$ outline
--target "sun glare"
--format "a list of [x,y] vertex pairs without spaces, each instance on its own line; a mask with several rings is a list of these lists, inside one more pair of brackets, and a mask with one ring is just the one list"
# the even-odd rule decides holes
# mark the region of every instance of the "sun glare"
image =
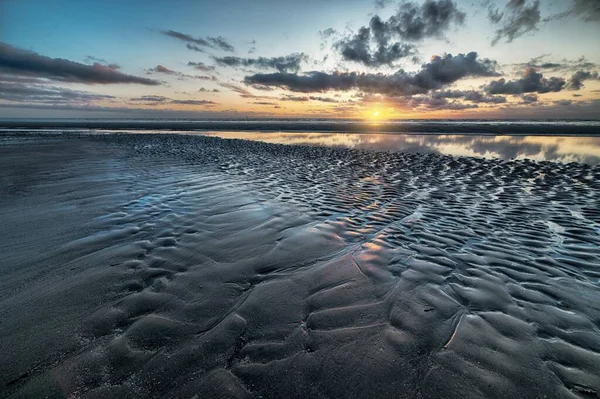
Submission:
[[374,108],[370,109],[365,109],[364,112],[363,117],[365,121],[371,124],[375,124],[375,125],[379,124],[381,120],[385,120],[387,116],[385,112],[380,109]]

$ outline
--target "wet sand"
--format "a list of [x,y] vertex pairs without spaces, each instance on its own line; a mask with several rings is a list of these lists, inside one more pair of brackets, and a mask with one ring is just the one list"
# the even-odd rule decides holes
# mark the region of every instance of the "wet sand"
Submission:
[[600,167],[586,164],[499,160],[273,144],[188,135],[124,134],[81,136],[31,134],[0,137],[0,397],[134,397],[218,397],[583,398],[598,397],[600,382]]

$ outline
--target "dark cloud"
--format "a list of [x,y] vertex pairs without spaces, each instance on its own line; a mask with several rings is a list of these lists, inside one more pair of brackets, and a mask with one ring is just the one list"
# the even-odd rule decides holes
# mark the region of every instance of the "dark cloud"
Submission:
[[583,85],[583,81],[588,80],[599,80],[599,76],[598,72],[593,72],[580,70],[573,74],[569,80],[568,84],[568,88],[575,90],[580,90]]
[[541,17],[539,8],[540,4],[539,0],[509,0],[502,11],[491,3],[488,10],[488,18],[494,24],[499,25],[492,43],[493,46],[502,40],[510,43],[515,39],[527,33],[537,30],[538,25],[541,21]]
[[213,60],[219,65],[233,67],[252,67],[260,69],[275,69],[281,72],[299,72],[302,62],[306,62],[308,60],[308,56],[303,53],[295,53],[285,56],[266,58],[267,57],[250,58],[244,58],[232,56],[218,57],[213,57]]
[[117,64],[113,63],[108,63],[106,60],[90,56],[89,55],[85,57],[84,62],[93,64],[94,63],[98,63],[104,65],[109,68],[116,70],[121,69],[121,66]]
[[220,36],[216,37],[212,37],[208,36],[204,38],[195,38],[188,34],[183,33],[171,30],[161,31],[161,33],[168,36],[188,43],[187,48],[196,51],[204,52],[199,46],[208,47],[214,49],[219,49],[224,51],[233,52],[234,48],[226,39]]
[[256,42],[257,44],[256,40],[253,39],[253,40],[248,43],[251,45],[251,46],[248,51],[248,54],[252,54],[256,52],[257,51]]
[[523,94],[519,97],[522,99],[522,103],[527,104],[535,103],[538,101],[538,97],[537,94]]
[[263,101],[255,101],[257,102],[252,102],[252,104],[259,105],[277,105],[277,104],[273,102]]
[[356,35],[342,39],[335,44],[335,48],[339,50],[344,60],[362,63],[368,66],[372,66],[374,57],[371,53],[370,43],[371,37],[371,33],[369,27],[361,27]]
[[374,3],[375,7],[379,9],[385,8],[393,2],[393,0],[375,0]]
[[170,104],[191,105],[195,105],[210,106],[215,105],[218,103],[212,101],[206,100],[171,100]]
[[344,60],[360,63],[372,67],[377,67],[385,65],[391,66],[397,61],[408,56],[412,56],[416,54],[416,49],[414,45],[410,44],[401,44],[399,41],[388,45],[387,40],[383,40],[375,45],[376,49],[374,51],[370,42],[378,40],[371,34],[371,29],[367,27],[362,27],[356,35],[342,39],[335,43],[334,47],[339,50]]
[[147,95],[138,97],[130,98],[130,100],[136,102],[136,105],[152,105],[150,106],[175,104],[180,105],[191,105],[210,106],[218,104],[212,101],[206,100],[185,100],[171,99],[167,97],[154,95]]
[[302,75],[286,73],[257,74],[244,77],[245,84],[277,87],[281,87],[296,92],[323,92],[331,90],[345,91],[355,89],[371,91],[400,91],[405,92],[413,88],[411,85],[411,78],[402,72],[394,75],[372,74],[346,73],[338,72],[330,73],[314,71]]
[[357,90],[368,93],[376,93],[400,96],[404,95],[423,94],[431,90],[435,90],[469,76],[498,76],[496,69],[497,63],[488,59],[478,60],[475,52],[466,54],[434,56],[429,63],[424,64],[417,73],[410,73],[400,70],[394,74],[343,72],[328,73],[315,71],[300,75],[287,73],[258,74],[247,76],[244,80],[246,84],[286,88],[291,91],[308,93],[313,92],[342,91]]
[[478,60],[478,56],[476,52],[471,52],[467,54],[459,54],[455,56],[448,54],[441,56],[436,55],[431,58],[430,62],[422,65],[421,70],[414,76],[421,86],[432,88],[436,88],[440,85],[449,84],[468,76],[483,76],[487,77],[500,75],[496,70],[498,63],[487,58]]
[[133,83],[147,85],[160,85],[159,81],[125,74],[114,68],[96,63],[92,65],[88,65],[60,58],[52,58],[40,55],[34,52],[18,49],[5,43],[0,42],[0,73],[49,79],[55,81],[92,84],[116,84]]
[[318,32],[319,36],[320,36],[321,42],[319,46],[320,50],[324,50],[327,45],[330,38],[338,35],[338,33],[335,29],[331,28],[329,28]]
[[454,2],[450,0],[427,0],[420,4],[409,2],[403,2],[396,13],[386,20],[382,20],[378,15],[372,17],[368,26],[361,27],[356,34],[341,39],[335,43],[334,47],[339,51],[345,60],[357,62],[372,67],[391,65],[403,58],[416,56],[417,46],[405,42],[417,42],[430,37],[441,38],[454,25],[460,25],[464,23],[465,13],[459,10]]
[[252,112],[244,112],[243,114],[234,110],[218,110],[210,106],[158,108],[122,107],[90,105],[34,104],[0,104],[0,115],[30,115],[29,110],[44,110],[46,116],[51,117],[58,116],[67,118],[78,117],[88,118],[107,117],[121,118],[125,117],[132,118],[206,118],[210,117],[235,118],[252,115]]
[[[215,81],[219,80],[215,77],[217,76],[207,75],[195,75],[197,76],[192,76],[193,78],[203,80],[208,80]],[[185,75],[188,76],[190,75]]]
[[361,99],[358,101],[364,105],[374,103],[385,104],[385,106],[398,107],[405,110],[420,111],[431,111],[448,110],[455,111],[479,108],[479,104],[472,102],[474,101],[466,102],[463,99],[470,94],[470,91],[447,90],[443,90],[424,95],[402,96],[397,97],[385,95],[364,94],[357,96]]
[[86,104],[97,101],[108,100],[113,100],[115,96],[96,94],[84,91],[73,90],[47,85],[31,85],[26,83],[18,82],[4,81],[3,77],[0,77],[0,100],[15,102],[19,102],[41,104]]
[[109,63],[106,60],[89,55],[88,55],[84,58],[84,62],[89,63],[96,63],[105,64]]
[[378,36],[387,34],[396,35],[403,40],[412,41],[417,41],[432,37],[442,38],[446,31],[450,29],[452,25],[462,25],[467,15],[456,7],[456,3],[450,0],[425,0],[422,4],[407,2],[401,4],[398,12],[387,21],[381,23],[382,32],[374,33]]
[[428,107],[438,110],[449,110],[458,111],[468,109],[473,109],[478,108],[480,107],[476,104],[469,104],[458,102],[451,102],[451,103],[435,105]]
[[568,17],[574,16],[584,21],[589,22],[600,22],[600,2],[597,0],[573,0],[573,4],[571,8],[564,12],[559,14],[553,15],[547,18],[547,20],[557,20],[562,19]]
[[563,61],[566,63],[566,67],[571,70],[586,69],[593,68],[597,68],[598,66],[597,64],[589,61],[583,56],[576,60],[568,60],[564,59]]
[[228,89],[234,92],[239,94],[241,98],[260,98],[260,96],[256,96],[243,87],[230,83],[220,83],[219,85],[224,88]]
[[572,13],[582,18],[583,20],[591,22],[591,21],[596,22],[600,21],[600,2],[597,0],[574,0],[575,5],[572,10]]
[[[398,106],[405,109],[424,111],[453,110],[455,111],[469,109],[479,108],[478,104],[465,103],[457,100],[451,101],[444,97],[434,96],[406,96],[402,97],[387,97],[377,98],[376,101],[385,103],[388,105]],[[372,101],[367,99],[367,102]]]
[[234,51],[234,47],[230,44],[229,45],[228,41],[224,38],[220,36],[218,37],[207,37],[210,43],[211,43],[218,48],[225,51],[232,52]]
[[0,81],[7,82],[11,82],[25,84],[37,84],[44,85],[48,84],[48,80],[46,79],[28,76],[20,76],[16,75],[0,74]]
[[186,48],[190,50],[198,52],[205,53],[204,49],[201,48],[195,45],[189,44],[190,43],[186,44]]
[[507,81],[503,78],[498,80],[493,81],[483,87],[488,94],[507,94],[518,95],[524,93],[544,93],[561,91],[565,87],[566,81],[562,78],[556,77],[544,78],[543,74],[539,73],[533,68],[527,68],[520,79]]
[[331,103],[338,103],[339,101],[335,99],[327,97],[317,96],[299,96],[289,95],[285,95],[278,100],[283,101],[287,101],[302,102],[315,101]]
[[[190,75],[186,74],[176,71],[170,69],[162,65],[157,65],[156,67],[148,69],[148,74],[155,73],[164,74],[178,77],[178,80],[190,79],[211,80],[215,81],[218,79],[214,76],[198,75]],[[187,65],[194,64],[190,62]]]
[[563,99],[561,100],[553,101],[553,104],[561,106],[570,106],[574,104],[572,100]]
[[465,91],[463,98],[466,101],[477,103],[485,103],[500,104],[506,102],[506,97],[500,96],[487,96],[483,93],[475,90]]
[[540,69],[557,69],[562,67],[563,65],[564,64],[559,64],[555,62],[543,62],[539,64],[530,64],[529,66],[533,68]]
[[142,96],[138,97],[130,98],[131,101],[140,101],[153,102],[160,103],[165,102],[170,100],[169,98],[162,96],[150,95],[146,95],[148,96]]
[[598,68],[598,65],[588,60],[583,56],[577,59],[571,60],[564,58],[559,61],[550,61],[546,59],[552,54],[544,54],[539,56],[531,58],[528,62],[512,64],[510,66],[517,68],[517,70],[523,70],[529,67],[534,68],[537,70],[542,70],[555,72],[568,73],[568,72],[575,73],[581,70],[590,70]]
[[332,28],[329,28],[322,31],[319,31],[319,34],[322,39],[327,39],[336,34],[337,32],[336,30]]
[[106,112],[126,112],[130,113],[134,111],[144,111],[142,110],[137,110],[129,108],[120,108],[106,107],[91,105],[80,105],[58,104],[47,104],[25,103],[23,104],[0,104],[0,109],[22,109],[27,110],[34,109],[38,110],[61,111],[81,111]]
[[285,95],[279,99],[282,101],[286,101],[301,102],[305,102],[309,101],[309,96],[299,96],[289,95]]
[[195,69],[206,72],[210,72],[215,70],[215,66],[209,66],[202,62],[194,62],[190,61],[187,65],[189,66],[193,66]]
[[253,85],[254,88],[258,90],[265,91],[273,91],[274,89],[272,87],[263,85],[260,85],[256,84],[258,85]]
[[163,34],[183,41],[194,43],[204,46],[210,46],[209,42],[207,40],[200,38],[194,38],[190,35],[175,31],[171,30],[167,30],[169,31],[162,31]]
[[562,64],[550,62],[542,62],[544,63],[534,64],[530,64],[529,66],[534,68],[541,69],[557,69],[562,67],[564,65]]
[[179,73],[166,67],[162,65],[157,65],[157,66],[148,70],[150,72],[160,73],[172,75],[178,75]]
[[487,95],[483,92],[475,90],[442,90],[431,93],[432,98],[443,98],[460,99],[474,103],[483,103],[500,104],[506,102],[506,97],[500,96],[491,96]]
[[197,91],[202,92],[216,93],[221,92],[217,89],[212,89],[212,90],[204,88],[204,86]]
[[328,60],[329,56],[329,54],[327,54],[320,60],[314,60],[313,63],[315,65],[324,65],[327,60]]
[[338,103],[339,101],[328,97],[316,96],[310,96],[309,99],[313,101],[316,101],[330,103]]
[[529,67],[537,69],[550,69],[554,70],[566,67],[566,63],[561,63],[545,61],[544,59],[550,56],[552,54],[543,54],[536,57],[531,58],[528,62],[524,63],[512,64],[516,67],[523,69]]

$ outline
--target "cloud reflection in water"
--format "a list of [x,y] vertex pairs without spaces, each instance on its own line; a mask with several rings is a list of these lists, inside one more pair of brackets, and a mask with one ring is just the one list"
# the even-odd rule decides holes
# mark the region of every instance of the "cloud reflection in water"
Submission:
[[230,139],[243,139],[261,141],[270,143],[342,147],[383,151],[418,153],[438,153],[456,156],[466,156],[507,159],[530,159],[540,161],[581,162],[593,164],[600,164],[600,137],[546,136],[503,136],[481,135],[417,135],[332,133],[285,133],[281,132],[273,133],[247,132],[212,132],[204,134]]

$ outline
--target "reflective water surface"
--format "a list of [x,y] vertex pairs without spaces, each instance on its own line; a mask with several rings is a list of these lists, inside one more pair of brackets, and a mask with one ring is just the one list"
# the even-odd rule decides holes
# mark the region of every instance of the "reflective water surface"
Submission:
[[[59,128],[53,129],[46,128],[37,131],[47,134],[109,134],[113,133],[164,134],[186,134],[212,136],[227,139],[240,139],[279,144],[288,144],[348,148],[407,153],[434,153],[457,156],[509,159],[529,159],[537,161],[580,162],[596,165],[600,164],[600,135],[520,135],[466,134],[413,133],[409,134],[387,133],[370,133],[294,132],[249,131],[227,130],[182,130],[160,129],[77,129]],[[0,128],[0,141],[10,140],[13,133],[27,133],[29,129],[12,129]]]
[[248,132],[220,132],[205,132],[201,134],[230,139],[240,139],[253,140],[271,143],[341,147],[382,151],[421,153],[438,153],[456,156],[466,156],[507,159],[530,159],[540,161],[581,162],[600,165],[600,137],[550,136],[502,136],[486,135],[378,134],[336,133]]

